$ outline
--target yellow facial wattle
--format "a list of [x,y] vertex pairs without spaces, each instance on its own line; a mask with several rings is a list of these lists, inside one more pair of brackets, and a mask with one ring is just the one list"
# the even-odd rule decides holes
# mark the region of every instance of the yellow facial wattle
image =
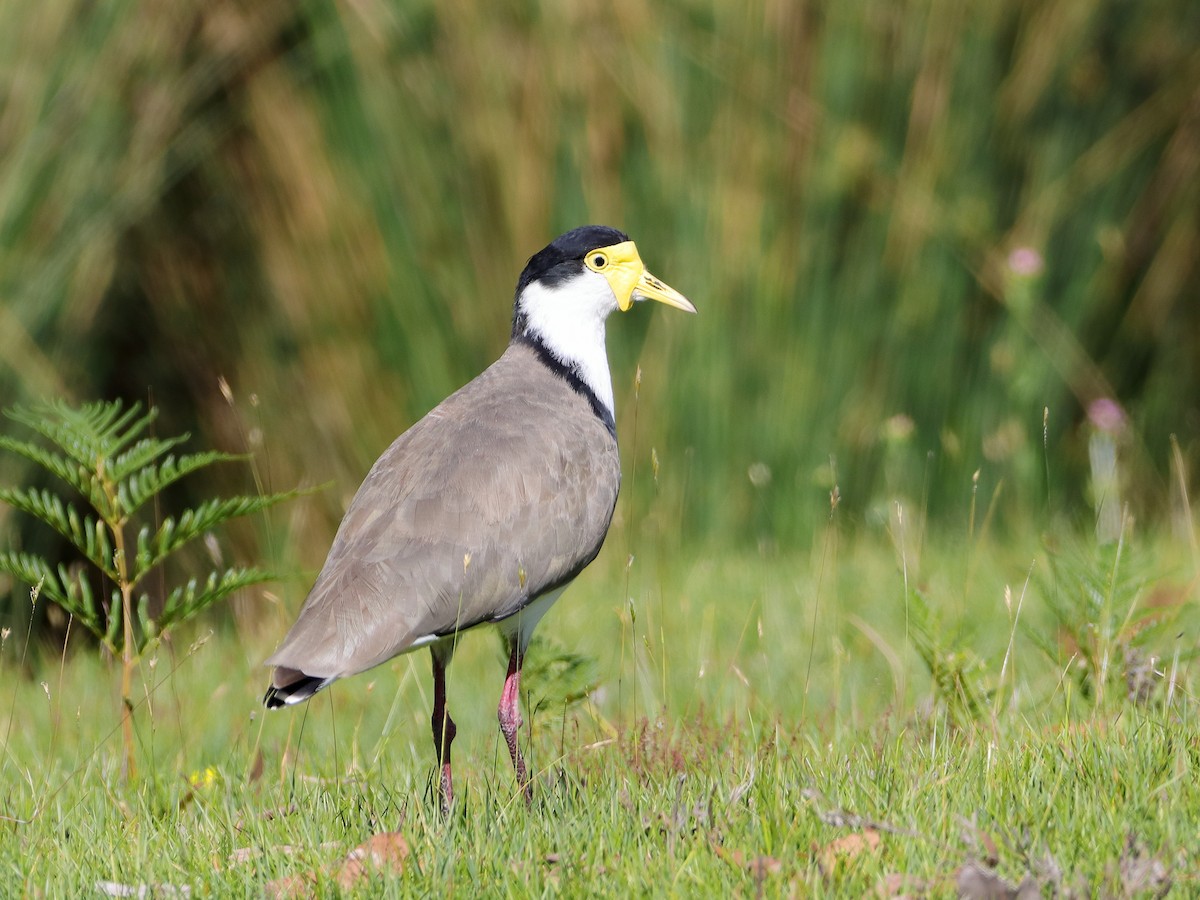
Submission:
[[592,250],[585,255],[584,262],[589,269],[605,276],[616,298],[620,311],[628,311],[636,300],[651,299],[690,313],[695,313],[696,309],[686,297],[646,271],[635,245],[631,240]]

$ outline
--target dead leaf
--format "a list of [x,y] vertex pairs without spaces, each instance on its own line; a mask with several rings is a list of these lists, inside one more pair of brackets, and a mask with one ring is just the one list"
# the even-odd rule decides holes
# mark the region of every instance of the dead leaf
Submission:
[[908,877],[900,873],[887,873],[876,885],[875,892],[877,896],[886,900],[895,900],[907,894]]
[[317,896],[317,887],[323,876],[336,882],[341,890],[348,891],[361,885],[375,875],[401,875],[410,852],[407,842],[399,832],[385,832],[373,835],[366,841],[356,847],[336,866],[284,877],[268,883],[265,888],[266,895],[277,900],[285,898],[307,898]]
[[300,874],[287,876],[267,883],[264,888],[265,896],[274,900],[293,900],[293,898],[308,898],[317,896],[316,890],[318,879],[315,870]]
[[[261,855],[262,851],[254,847],[247,847],[243,848],[235,848],[227,858],[226,863],[234,866],[243,864],[252,860]],[[217,867],[220,868],[218,860]]]
[[[777,876],[782,870],[782,863],[772,856],[756,855],[750,856],[739,850],[728,850],[717,844],[711,844],[712,848],[716,856],[733,866],[744,870],[753,877],[756,886],[755,891],[756,896],[763,896],[764,883],[769,876]],[[788,896],[797,896],[794,883],[787,893]],[[779,888],[772,888],[773,893]]]
[[951,895],[957,871],[946,873],[938,873],[931,877],[920,877],[899,872],[892,872],[885,875],[876,883],[874,893],[881,900],[920,900],[932,896]]
[[862,831],[842,836],[830,842],[817,852],[818,863],[823,873],[827,875],[833,871],[840,860],[851,861],[865,852],[876,853],[879,849],[882,841],[877,830],[867,828]]
[[757,880],[762,880],[768,875],[774,875],[779,874],[782,869],[782,863],[777,859],[770,856],[755,856],[746,866],[751,875]]
[[336,874],[336,881],[343,890],[348,890],[376,874],[387,875],[398,875],[403,873],[405,862],[410,852],[407,842],[399,832],[387,832],[374,835],[350,852]]
[[905,900],[913,895],[911,891],[916,891],[918,896],[924,894],[924,882],[899,873],[890,873],[877,883],[875,892],[877,896],[886,900]]
[[778,874],[782,869],[782,863],[774,857],[761,855],[749,856],[745,854],[740,850],[728,850],[718,845],[714,845],[713,850],[718,857],[738,868],[745,869],[758,880],[762,880],[765,876]]

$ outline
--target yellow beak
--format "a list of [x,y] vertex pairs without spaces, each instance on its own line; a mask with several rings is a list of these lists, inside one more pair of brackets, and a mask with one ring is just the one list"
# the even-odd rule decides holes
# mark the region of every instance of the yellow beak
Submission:
[[686,297],[644,269],[632,293],[632,300],[652,299],[692,314],[697,312],[696,308]]
[[636,301],[651,299],[690,313],[696,313],[696,308],[688,299],[647,271],[633,242],[626,242],[590,251],[584,258],[585,264],[594,271],[604,275],[609,282],[621,311],[628,311]]

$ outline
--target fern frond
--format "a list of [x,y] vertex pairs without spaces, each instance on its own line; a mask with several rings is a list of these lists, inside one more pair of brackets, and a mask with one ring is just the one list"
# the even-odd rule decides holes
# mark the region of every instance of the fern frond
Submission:
[[126,410],[120,401],[87,403],[76,409],[61,401],[53,401],[33,407],[15,407],[4,411],[8,417],[32,429],[54,444],[85,469],[93,471],[99,461],[111,459],[136,438],[158,415],[154,408],[143,414],[141,404],[135,403]]
[[553,638],[536,637],[530,645],[526,657],[522,678],[531,711],[535,714],[545,710],[553,712],[561,711],[587,698],[599,686],[598,663],[595,658],[570,651]]
[[120,654],[124,645],[123,622],[123,607],[119,590],[115,589],[111,593],[108,609],[107,626],[103,633],[97,632],[101,639],[112,651],[116,655]]
[[[203,583],[194,579],[167,594],[161,615],[152,618],[149,596],[142,594],[128,613],[138,621],[126,622],[122,591],[133,591],[142,578],[175,551],[227,521],[263,510],[306,491],[210,500],[163,521],[157,529],[144,526],[130,547],[130,518],[173,483],[214,463],[238,460],[245,457],[217,451],[180,454],[174,452],[189,436],[161,438],[145,434],[158,411],[119,402],[96,402],[73,408],[60,400],[37,406],[5,410],[5,415],[36,433],[33,441],[0,436],[0,451],[7,450],[41,467],[78,492],[91,508],[79,508],[50,490],[0,487],[0,502],[41,521],[67,539],[83,557],[76,563],[54,565],[38,556],[9,552],[0,555],[0,570],[31,586],[39,584],[43,596],[61,606],[129,666],[131,650],[139,654],[164,631],[240,589],[276,577],[257,568],[214,570]],[[124,547],[126,560],[120,566],[113,553],[118,544]],[[132,636],[138,647],[124,646],[130,624]]]
[[83,555],[113,581],[118,577],[113,563],[112,548],[107,526],[88,515],[81,517],[74,507],[65,503],[56,495],[47,490],[25,489],[15,489],[0,487],[0,501],[43,522],[71,542]]
[[147,465],[124,476],[118,488],[118,496],[123,514],[127,516],[135,512],[143,505],[170,485],[189,474],[214,463],[239,460],[245,457],[218,451],[210,451],[178,457],[169,456],[157,465]]
[[93,487],[93,479],[90,468],[82,466],[63,455],[35,444],[0,435],[0,448],[16,454],[39,466],[65,483],[90,500]]
[[957,725],[966,726],[981,719],[987,705],[987,698],[991,692],[982,681],[983,663],[970,649],[955,650],[945,646],[940,636],[941,624],[920,590],[910,590],[911,636],[914,647],[929,671],[936,697],[946,705],[947,712]]
[[65,599],[56,601],[81,624],[86,627],[115,654],[119,654],[122,643],[120,594],[116,588],[112,589],[107,606],[99,606],[86,572],[82,567],[69,568],[61,563],[57,568],[58,581],[65,588]]
[[172,438],[144,438],[123,452],[109,460],[106,470],[108,477],[114,481],[119,482],[146,466],[173,448],[187,441],[190,436],[186,433]]
[[234,568],[223,571],[212,571],[202,585],[196,577],[188,580],[187,584],[176,588],[166,598],[162,612],[155,620],[148,617],[149,598],[143,595],[137,603],[145,637],[152,638],[169,629],[175,624],[186,620],[236,591],[253,585],[275,580],[279,577],[274,573],[252,567],[248,568]]
[[66,586],[68,597],[73,604],[76,617],[98,636],[102,636],[102,624],[107,616],[107,611],[98,605],[89,580],[80,574],[72,579],[71,573],[60,566],[59,570],[60,576]]
[[120,647],[120,611],[119,595],[114,591],[109,610],[99,608],[84,569],[71,570],[65,565],[52,566],[41,557],[28,553],[0,552],[0,572],[5,572],[18,581],[31,587],[40,584],[40,595],[56,603],[116,653]]
[[152,536],[144,527],[138,537],[134,568],[130,580],[134,584],[172,553],[224,522],[260,511],[297,496],[299,491],[257,496],[239,496],[208,501],[195,508],[185,510],[177,519],[168,517]]
[[45,597],[65,607],[70,602],[67,596],[67,591],[60,579],[58,573],[41,557],[31,554],[15,552],[0,552],[0,572],[4,572],[19,582],[31,588],[40,585],[40,595]]

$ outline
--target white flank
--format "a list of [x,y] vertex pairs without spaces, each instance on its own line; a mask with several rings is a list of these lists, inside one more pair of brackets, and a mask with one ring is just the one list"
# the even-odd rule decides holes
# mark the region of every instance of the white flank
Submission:
[[575,367],[579,375],[603,405],[615,416],[614,400],[605,342],[605,319],[619,307],[608,281],[603,276],[585,269],[583,273],[552,289],[534,281],[522,293],[518,302],[527,319],[527,333],[536,333],[548,351],[566,365]]
[[566,589],[566,584],[538,597],[514,615],[500,621],[497,625],[510,642],[515,635],[519,635],[519,644],[522,654],[528,646],[534,631],[541,619]]
[[[495,623],[508,641],[519,634],[522,653],[528,645],[535,629],[541,619],[566,589],[566,584],[539,596],[517,612]],[[485,620],[461,629],[455,634],[440,635],[436,634],[424,635],[416,639],[401,652],[408,653],[425,646],[460,635],[492,622],[494,620]]]

